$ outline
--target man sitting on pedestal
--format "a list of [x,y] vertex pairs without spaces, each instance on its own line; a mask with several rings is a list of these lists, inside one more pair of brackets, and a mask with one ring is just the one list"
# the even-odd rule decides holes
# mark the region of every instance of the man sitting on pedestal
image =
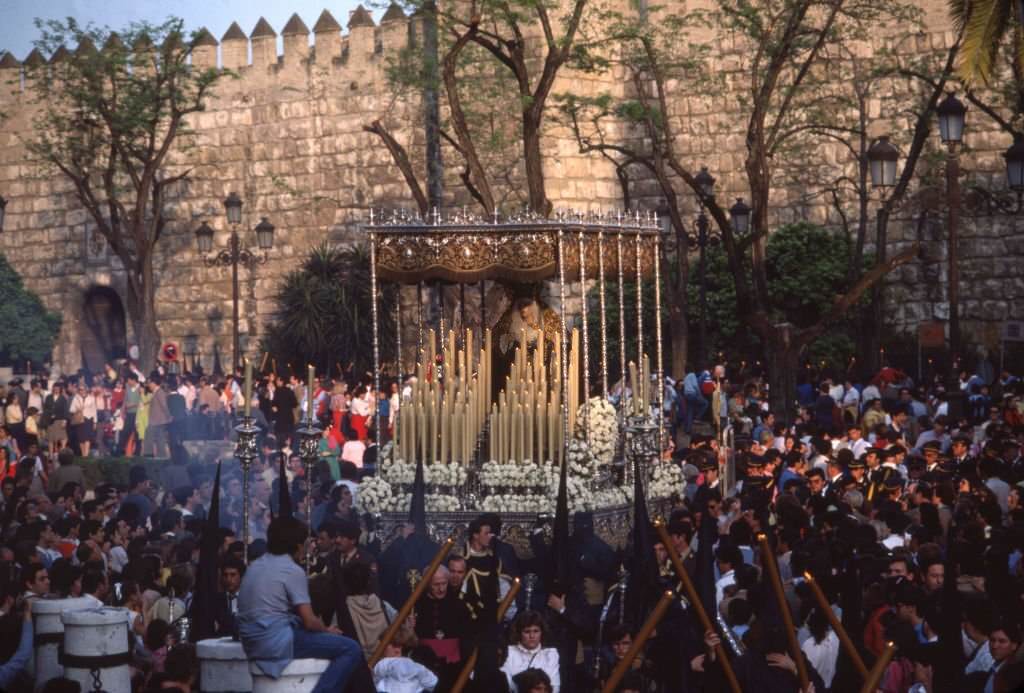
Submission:
[[365,667],[360,644],[342,635],[340,630],[325,625],[312,611],[305,572],[300,566],[308,530],[301,521],[292,517],[278,517],[271,522],[268,532],[268,553],[252,563],[245,574],[239,594],[237,620],[240,637],[246,654],[264,674],[277,679],[292,659],[311,658],[333,660],[322,674],[312,693],[341,692],[357,667]]

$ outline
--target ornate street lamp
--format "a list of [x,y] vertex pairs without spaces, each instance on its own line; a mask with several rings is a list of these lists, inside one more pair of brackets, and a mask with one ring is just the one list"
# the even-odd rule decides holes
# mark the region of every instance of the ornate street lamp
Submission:
[[963,414],[963,397],[958,384],[958,358],[961,347],[959,316],[959,262],[958,241],[961,194],[958,147],[963,137],[967,108],[950,92],[936,108],[941,139],[948,149],[946,161],[946,187],[948,243],[947,254],[949,343],[950,347],[950,370],[948,390],[948,415],[955,419]]
[[892,187],[896,184],[897,167],[899,152],[890,142],[888,136],[882,136],[871,145],[866,154],[872,186],[878,188],[885,188]]
[[[1020,195],[1024,192],[1024,138],[1016,136],[1014,142],[1006,151],[1003,155],[1006,162],[1006,170],[1008,186],[1011,190]],[[2,228],[2,214],[0,214],[0,228]]]
[[714,194],[715,179],[710,174],[706,166],[702,166],[695,178],[699,191],[702,207],[704,198],[712,198]]
[[957,99],[953,93],[948,93],[945,99],[937,106],[936,111],[938,116],[940,135],[942,142],[948,145],[957,145],[962,141],[965,123],[966,107],[962,102]]
[[205,255],[212,250],[214,231],[204,220],[195,233],[199,252]]
[[266,251],[272,249],[275,229],[274,225],[270,223],[267,217],[262,217],[260,222],[255,228],[257,242],[259,249]]
[[751,208],[744,202],[742,198],[737,198],[736,203],[729,209],[732,229],[736,235],[743,235],[748,233],[751,213]]
[[223,202],[226,212],[228,223],[235,226],[241,223],[241,210],[243,205],[243,201],[237,193],[232,190]]
[[195,232],[198,250],[203,256],[207,266],[232,267],[233,333],[233,363],[232,372],[236,372],[240,364],[239,287],[238,268],[240,264],[250,269],[266,262],[268,258],[266,252],[272,249],[275,228],[265,216],[254,229],[258,248],[263,254],[258,254],[252,250],[242,247],[237,228],[241,223],[242,198],[235,192],[231,192],[223,202],[231,231],[228,248],[218,251],[212,256],[207,256],[213,249],[214,230],[204,221]]

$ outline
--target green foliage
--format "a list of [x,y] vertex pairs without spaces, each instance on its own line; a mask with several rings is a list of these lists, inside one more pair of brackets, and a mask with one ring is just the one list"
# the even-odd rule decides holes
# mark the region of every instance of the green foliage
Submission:
[[82,174],[98,174],[110,168],[123,177],[124,193],[136,188],[127,179],[143,175],[151,164],[160,164],[167,151],[161,151],[164,141],[190,133],[182,116],[205,109],[204,97],[223,73],[216,69],[194,70],[189,62],[196,33],[188,40],[181,19],[171,18],[161,24],[135,23],[120,32],[79,23],[71,16],[64,21],[35,21],[42,36],[34,44],[44,54],[52,54],[68,45],[78,46],[55,63],[27,68],[32,92],[42,111],[35,123],[36,137],[29,149],[45,163]]
[[[799,327],[808,326],[827,318],[833,296],[846,290],[846,270],[852,250],[849,241],[843,236],[807,223],[800,223],[782,227],[769,235],[766,251],[772,321],[788,321]],[[761,359],[761,347],[756,337],[739,322],[736,315],[735,285],[727,264],[724,251],[715,247],[708,250],[707,288],[709,354],[721,352],[733,359],[740,358],[752,363]],[[862,301],[832,326],[825,334],[810,345],[804,357],[815,363],[844,364],[855,352],[855,334],[869,300],[866,296]],[[695,333],[700,313],[698,269],[695,264],[690,276],[689,295],[691,334]],[[865,259],[865,268],[871,264],[872,258]]]
[[11,363],[28,359],[39,362],[43,361],[48,357],[61,326],[61,314],[46,310],[39,297],[25,288],[21,278],[4,256],[0,255],[0,325],[5,326],[0,332],[0,360]]
[[[215,69],[200,70],[189,63],[198,34],[187,39],[181,19],[171,18],[161,24],[134,23],[120,33],[67,19],[63,21],[36,21],[42,37],[35,42],[37,49],[55,58],[41,65],[27,66],[26,83],[35,108],[32,137],[26,145],[42,176],[58,176],[66,179],[98,235],[103,237],[124,268],[127,287],[126,307],[139,342],[141,363],[153,363],[160,340],[155,317],[154,252],[167,223],[166,205],[180,190],[191,169],[169,167],[171,151],[188,145],[188,115],[204,110],[206,97],[217,80],[226,73]],[[64,46],[76,46],[70,53]]]
[[[1020,26],[1021,17],[1016,13],[1014,0],[949,0],[949,11],[955,25],[964,30],[963,46],[958,57],[958,74],[968,86],[976,87],[990,84],[996,76],[996,64],[1001,45],[1008,41],[1012,46],[1011,61],[1015,62],[1018,72],[1024,65],[1024,34]],[[1013,24],[1017,24],[1015,32]]]
[[[356,374],[371,371],[373,364],[373,349],[370,288],[370,260],[367,246],[336,247],[324,243],[313,249],[300,268],[287,274],[275,298],[278,310],[276,318],[267,326],[264,348],[281,364],[315,364],[320,372],[337,373],[337,363],[344,367],[354,362]],[[380,353],[382,359],[394,358],[396,338],[395,309],[398,291],[392,283],[378,284],[378,311],[380,330]]]
[[[617,281],[607,281],[605,294],[608,373],[610,388],[620,377],[620,317]],[[596,283],[588,293],[588,324],[590,379],[592,391],[599,391],[601,380],[601,344],[600,293]],[[638,357],[636,294],[636,282],[626,280],[623,284],[623,297],[625,324],[626,363],[639,362]],[[653,280],[648,280],[643,283],[642,301],[643,311],[644,352],[649,356],[652,370],[656,368],[655,321],[655,298]],[[670,342],[667,338],[668,312],[663,291],[662,299],[663,355],[666,370],[671,362]]]

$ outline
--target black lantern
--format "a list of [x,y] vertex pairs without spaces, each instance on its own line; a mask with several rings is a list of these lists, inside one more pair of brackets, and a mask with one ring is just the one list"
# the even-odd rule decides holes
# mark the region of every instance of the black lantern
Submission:
[[940,136],[943,143],[952,144],[959,144],[962,140],[965,123],[965,118],[967,107],[950,92],[943,101],[936,108],[939,122]]
[[702,198],[711,198],[714,194],[715,179],[710,174],[706,166],[702,166],[695,179]]
[[[1010,146],[1003,155],[1006,162],[1006,167],[1007,179],[1009,188],[1018,194],[1024,192],[1024,138],[1016,135],[1013,145]],[[2,214],[0,214],[0,221],[2,221]],[[2,223],[0,223],[0,228],[2,228]]]
[[214,230],[204,221],[195,232],[198,249],[201,254],[209,253],[212,248],[213,242]]
[[867,151],[867,157],[872,186],[884,188],[894,186],[896,181],[896,172],[899,155],[898,150],[890,142],[886,135],[876,140]]
[[238,194],[232,191],[225,199],[223,203],[226,210],[226,214],[228,221],[231,225],[237,225],[241,223],[241,211],[243,204],[242,200]]
[[737,198],[736,203],[729,209],[730,213],[732,229],[735,234],[740,235],[746,234],[749,228],[751,209],[747,204],[745,204],[742,198]]
[[262,250],[270,250],[273,246],[273,240],[275,227],[270,223],[267,217],[262,217],[260,222],[255,228],[258,247]]
[[7,204],[7,200],[0,195],[0,232],[2,232],[4,227],[5,209]]
[[672,222],[669,208],[666,201],[663,198],[660,205],[655,211],[656,218],[658,222],[660,233],[666,237],[672,232]]

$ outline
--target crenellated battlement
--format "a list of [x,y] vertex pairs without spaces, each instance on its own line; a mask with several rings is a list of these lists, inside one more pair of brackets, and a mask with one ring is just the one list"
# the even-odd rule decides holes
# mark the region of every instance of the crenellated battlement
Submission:
[[[232,22],[218,40],[214,32],[205,26],[198,29],[191,60],[195,67],[203,69],[217,68],[236,71],[242,79],[231,90],[245,90],[249,78],[259,79],[261,88],[269,86],[265,80],[279,77],[286,83],[305,78],[310,68],[329,71],[331,78],[356,80],[362,86],[373,86],[367,82],[377,82],[381,74],[377,68],[383,65],[387,55],[393,55],[407,46],[411,20],[394,2],[383,14],[378,25],[368,10],[361,5],[352,11],[344,28],[327,9],[323,10],[311,29],[296,12],[279,32],[262,16],[247,35],[238,22]],[[47,58],[34,48],[22,61],[8,52],[0,52],[0,104],[16,99],[26,88],[24,76],[29,68],[62,60],[69,52],[63,46]],[[90,43],[73,48],[75,52],[98,49]],[[112,34],[111,41],[121,42],[116,34]],[[132,46],[136,50],[145,50],[146,46]]]

